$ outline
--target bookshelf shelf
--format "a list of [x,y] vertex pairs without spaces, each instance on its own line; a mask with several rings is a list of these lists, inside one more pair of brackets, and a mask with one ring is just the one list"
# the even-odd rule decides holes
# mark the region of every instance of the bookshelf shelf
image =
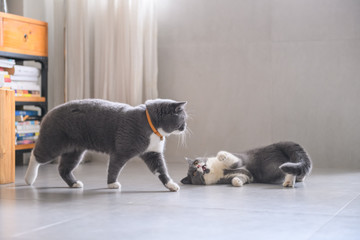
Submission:
[[[15,172],[15,164],[19,165],[23,164],[23,153],[31,151],[35,144],[15,145],[15,109],[22,109],[22,106],[28,105],[35,106],[41,109],[41,117],[46,114],[48,101],[47,102],[48,60],[48,41],[47,37],[48,25],[44,22],[11,14],[0,12],[0,57],[5,58],[14,59],[17,65],[22,65],[26,61],[31,61],[40,63],[41,67],[40,73],[41,77],[41,97],[35,97],[13,96],[15,95],[13,90],[6,91],[0,88],[0,98],[1,96],[0,109],[1,113],[12,107],[13,114],[1,114],[0,123],[0,128],[1,136],[10,128],[13,132],[13,141],[9,138],[2,138],[0,142],[0,165],[5,161],[12,162],[6,168],[1,166],[1,170],[8,172]],[[10,102],[6,96],[11,93],[12,97]],[[0,180],[3,175],[2,171],[0,171]],[[3,151],[8,154],[2,154]],[[14,178],[9,181],[14,181]],[[2,180],[0,183],[4,183]]]
[[15,145],[15,150],[24,150],[31,149],[36,145],[34,144],[24,144],[22,145]]
[[15,96],[15,102],[46,102],[46,98],[44,97],[29,97]]

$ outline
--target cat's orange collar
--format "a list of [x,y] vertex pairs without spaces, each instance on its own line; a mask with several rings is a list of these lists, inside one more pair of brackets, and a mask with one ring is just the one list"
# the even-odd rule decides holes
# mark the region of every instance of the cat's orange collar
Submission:
[[163,136],[159,133],[152,123],[148,110],[146,108],[146,114],[148,122],[153,132],[158,136],[159,136],[159,137],[161,141],[163,140]]

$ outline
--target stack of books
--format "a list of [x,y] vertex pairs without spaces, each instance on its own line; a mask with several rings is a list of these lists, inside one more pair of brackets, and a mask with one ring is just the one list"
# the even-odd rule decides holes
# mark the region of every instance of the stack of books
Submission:
[[12,68],[13,68],[15,64],[15,60],[13,59],[0,58],[0,88],[4,88],[11,89],[11,78],[9,74],[5,69]]
[[4,87],[9,88],[15,90],[15,96],[35,97],[39,97],[41,96],[39,80],[40,74],[40,69],[35,67],[18,65],[15,64],[15,60],[12,59],[0,58],[0,87]]
[[38,111],[30,110],[16,110],[15,113],[15,137],[16,141],[15,144],[17,145],[30,144],[35,143],[35,142],[38,137],[40,129],[40,116],[38,115]]

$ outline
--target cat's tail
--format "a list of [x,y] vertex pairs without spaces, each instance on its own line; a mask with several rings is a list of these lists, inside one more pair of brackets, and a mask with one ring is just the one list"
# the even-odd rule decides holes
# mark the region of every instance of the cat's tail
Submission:
[[298,144],[290,142],[286,142],[282,143],[279,143],[279,146],[282,152],[288,157],[290,161],[283,164],[279,167],[284,173],[291,174],[296,176],[303,177],[307,175],[311,172],[312,167],[312,163],[310,158],[306,151]]

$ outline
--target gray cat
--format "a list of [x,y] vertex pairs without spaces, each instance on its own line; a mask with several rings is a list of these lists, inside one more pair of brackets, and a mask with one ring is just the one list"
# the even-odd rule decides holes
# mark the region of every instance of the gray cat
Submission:
[[147,101],[143,104],[135,107],[125,104],[96,99],[70,101],[55,108],[48,112],[42,121],[39,137],[32,152],[25,178],[26,184],[33,184],[37,176],[39,166],[49,162],[60,155],[59,172],[61,177],[70,187],[77,188],[83,187],[83,183],[75,178],[72,172],[78,165],[85,150],[93,150],[109,154],[110,158],[107,178],[108,188],[121,188],[120,184],[117,180],[120,172],[128,160],[136,156],[140,156],[151,170],[170,191],[179,191],[179,186],[169,177],[163,153],[165,141],[165,137],[173,133],[182,133],[186,128],[187,115],[184,109],[186,103],[160,99]]
[[296,181],[303,181],[310,172],[312,167],[311,159],[304,149],[299,144],[291,142],[280,142],[267,146],[251,150],[238,154],[232,154],[221,150],[216,157],[206,158],[198,158],[194,160],[188,159],[189,167],[187,176],[180,181],[184,184],[196,184],[200,185],[217,184],[231,184],[238,187],[246,183],[256,182],[261,183],[278,183],[282,181],[284,187],[294,187]]

